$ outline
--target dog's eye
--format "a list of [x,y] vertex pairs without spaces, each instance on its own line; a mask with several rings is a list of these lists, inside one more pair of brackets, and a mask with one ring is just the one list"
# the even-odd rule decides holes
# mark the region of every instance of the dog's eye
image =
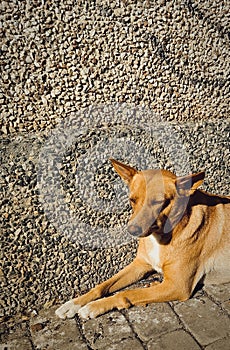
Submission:
[[151,205],[163,204],[164,203],[164,199],[155,199],[151,201]]
[[132,198],[132,197],[129,199],[131,204],[135,204],[136,202],[136,198]]

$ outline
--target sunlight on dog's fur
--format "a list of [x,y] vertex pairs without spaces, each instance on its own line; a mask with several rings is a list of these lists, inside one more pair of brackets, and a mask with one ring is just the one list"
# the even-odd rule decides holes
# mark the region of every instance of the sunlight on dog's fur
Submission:
[[[178,177],[169,171],[163,170],[151,170],[139,171],[116,160],[111,159],[114,168],[129,187],[130,193],[129,197],[133,212],[128,224],[128,231],[133,235],[139,238],[139,245],[136,257],[132,263],[111,278],[97,286],[84,295],[67,302],[56,310],[56,314],[61,318],[71,318],[77,313],[83,318],[92,318],[114,309],[128,308],[133,305],[143,305],[155,302],[164,302],[176,300],[186,300],[191,296],[198,282],[213,284],[225,283],[230,281],[229,257],[230,245],[229,223],[227,221],[230,215],[230,198],[207,193],[197,188],[202,184],[205,174],[202,172],[182,177]],[[162,273],[163,277],[163,282],[149,287],[127,290],[114,294],[113,293],[141,279],[148,274],[155,271]]]

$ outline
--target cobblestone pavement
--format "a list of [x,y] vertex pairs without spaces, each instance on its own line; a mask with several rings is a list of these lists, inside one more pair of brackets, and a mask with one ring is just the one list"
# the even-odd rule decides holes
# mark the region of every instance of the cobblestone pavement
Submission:
[[172,349],[182,350],[186,349],[191,350],[205,349],[210,350],[229,350],[230,336],[229,318],[230,312],[230,304],[229,297],[230,283],[219,286],[209,286],[197,292],[193,298],[185,302],[151,304],[146,307],[134,307],[128,310],[114,311],[91,320],[83,321],[78,318],[63,321],[57,318],[54,312],[57,306],[42,310],[36,315],[29,319],[14,320],[2,323],[0,350],[42,350],[46,349],[69,350],[111,349],[154,350]]

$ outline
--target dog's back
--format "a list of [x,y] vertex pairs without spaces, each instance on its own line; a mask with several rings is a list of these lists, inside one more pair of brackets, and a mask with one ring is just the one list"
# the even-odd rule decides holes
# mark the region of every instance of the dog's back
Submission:
[[197,191],[198,198],[196,204],[203,211],[204,221],[204,242],[203,253],[205,257],[204,262],[204,274],[202,282],[205,284],[217,284],[230,282],[230,229],[229,225],[230,211],[230,198],[207,194],[203,191]]

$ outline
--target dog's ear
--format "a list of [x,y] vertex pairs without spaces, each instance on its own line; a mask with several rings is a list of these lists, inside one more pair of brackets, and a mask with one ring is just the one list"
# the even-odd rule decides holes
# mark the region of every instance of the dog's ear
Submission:
[[125,182],[127,184],[129,184],[135,174],[139,171],[134,168],[119,161],[110,158],[110,162],[111,161],[113,166],[116,171]]
[[205,176],[205,172],[202,171],[202,172],[181,177],[178,177],[176,181],[176,185],[177,191],[179,194],[180,195],[192,195],[197,188],[202,184]]

